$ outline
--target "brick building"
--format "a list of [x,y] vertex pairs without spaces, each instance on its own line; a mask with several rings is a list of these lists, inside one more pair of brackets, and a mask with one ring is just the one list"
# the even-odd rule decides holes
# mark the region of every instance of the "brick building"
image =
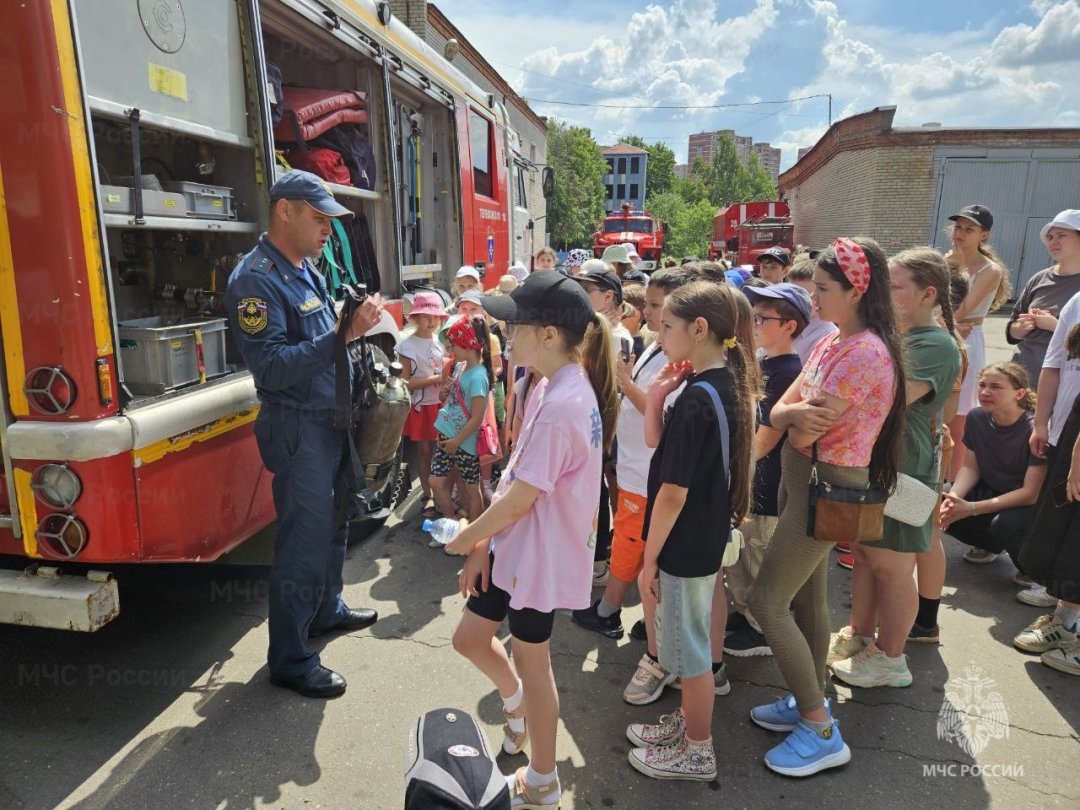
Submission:
[[608,212],[619,209],[623,203],[628,203],[636,210],[644,209],[645,189],[647,171],[648,151],[620,142],[616,146],[604,148],[602,154],[608,165],[608,169],[603,178],[606,189],[605,208]]
[[1014,288],[1023,284],[1033,273],[1051,264],[1038,230],[1061,209],[1080,207],[1080,129],[983,129],[945,128],[936,124],[912,128],[893,128],[895,106],[880,107],[836,122],[778,181],[779,193],[791,205],[796,242],[819,248],[840,235],[867,235],[879,241],[888,254],[923,243],[948,248],[947,217],[969,203],[986,204],[995,214],[995,226],[990,241],[1011,271]]
[[544,230],[546,222],[546,203],[541,186],[541,169],[546,163],[546,149],[547,127],[546,120],[533,111],[508,83],[435,5],[424,0],[389,0],[393,14],[405,23],[439,53],[443,53],[447,42],[452,39],[458,43],[458,52],[452,61],[453,65],[478,85],[494,95],[507,109],[511,125],[521,139],[521,157],[531,165],[525,173],[525,186],[528,209],[531,218],[538,223],[534,235],[534,249],[548,243]]

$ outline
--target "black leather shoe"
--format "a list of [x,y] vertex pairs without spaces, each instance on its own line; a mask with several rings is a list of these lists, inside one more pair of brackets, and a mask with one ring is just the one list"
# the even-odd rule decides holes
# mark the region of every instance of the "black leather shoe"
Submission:
[[642,641],[647,640],[647,634],[644,620],[638,620],[632,627],[630,633],[631,638]]
[[319,665],[314,668],[304,675],[293,678],[286,678],[271,676],[270,681],[273,685],[292,690],[305,697],[326,699],[341,696],[346,690],[347,684],[344,678],[335,672],[324,666]]
[[326,635],[361,630],[371,626],[378,620],[378,613],[373,609],[363,608],[361,609],[350,609],[344,618],[337,624],[322,630],[311,630],[308,637],[313,638]]

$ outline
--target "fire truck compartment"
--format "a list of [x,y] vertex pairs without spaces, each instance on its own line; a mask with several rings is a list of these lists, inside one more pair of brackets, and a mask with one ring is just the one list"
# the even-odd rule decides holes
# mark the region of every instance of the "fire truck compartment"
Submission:
[[[221,375],[227,371],[225,342],[227,326],[225,318],[190,320],[174,322],[163,316],[119,322],[118,331],[126,383],[133,393],[159,394],[212,377]],[[197,334],[202,342],[202,370],[200,364]]]
[[57,568],[35,564],[22,571],[0,570],[0,622],[5,623],[54,629],[95,632],[120,614],[118,585],[109,572],[90,570],[84,576],[64,575]]

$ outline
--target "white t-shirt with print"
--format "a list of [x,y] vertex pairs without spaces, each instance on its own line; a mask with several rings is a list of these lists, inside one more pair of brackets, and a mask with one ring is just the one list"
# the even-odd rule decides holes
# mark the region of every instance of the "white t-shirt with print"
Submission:
[[1071,298],[1062,308],[1043,363],[1043,368],[1060,369],[1060,379],[1049,427],[1049,444],[1056,447],[1061,434],[1076,399],[1080,394],[1080,358],[1068,359],[1065,347],[1066,338],[1071,330],[1080,320],[1080,292]]
[[[616,430],[617,448],[616,475],[619,489],[641,496],[646,496],[648,472],[654,448],[648,447],[645,441],[645,417],[625,395],[622,399]],[[636,361],[632,374],[634,384],[645,392],[667,363],[666,356],[658,344],[654,343],[645,350],[642,357]],[[684,387],[681,386],[668,396],[665,402],[665,411],[673,405]]]
[[[402,341],[397,347],[397,353],[409,363],[405,370],[407,377],[428,377],[442,374],[445,355],[445,349],[436,337],[423,338],[414,334]],[[440,385],[434,385],[412,392],[411,398],[413,406],[439,404]]]

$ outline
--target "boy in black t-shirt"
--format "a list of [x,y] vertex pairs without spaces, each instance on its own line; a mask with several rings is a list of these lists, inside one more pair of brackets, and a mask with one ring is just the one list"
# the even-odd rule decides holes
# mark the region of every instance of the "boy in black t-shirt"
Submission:
[[737,657],[767,656],[772,654],[764,635],[747,607],[748,594],[755,580],[768,543],[777,525],[778,506],[777,501],[781,470],[780,454],[785,434],[771,427],[770,414],[773,406],[784,394],[801,372],[803,364],[793,349],[793,341],[803,331],[810,319],[812,303],[808,293],[797,284],[783,283],[764,288],[743,288],[754,309],[755,335],[758,347],[767,353],[759,360],[764,388],[764,398],[760,406],[760,422],[755,437],[755,471],[751,518],[742,528],[745,545],[736,564],[726,569],[726,578],[735,608],[726,626],[730,632],[725,638],[724,652]]

